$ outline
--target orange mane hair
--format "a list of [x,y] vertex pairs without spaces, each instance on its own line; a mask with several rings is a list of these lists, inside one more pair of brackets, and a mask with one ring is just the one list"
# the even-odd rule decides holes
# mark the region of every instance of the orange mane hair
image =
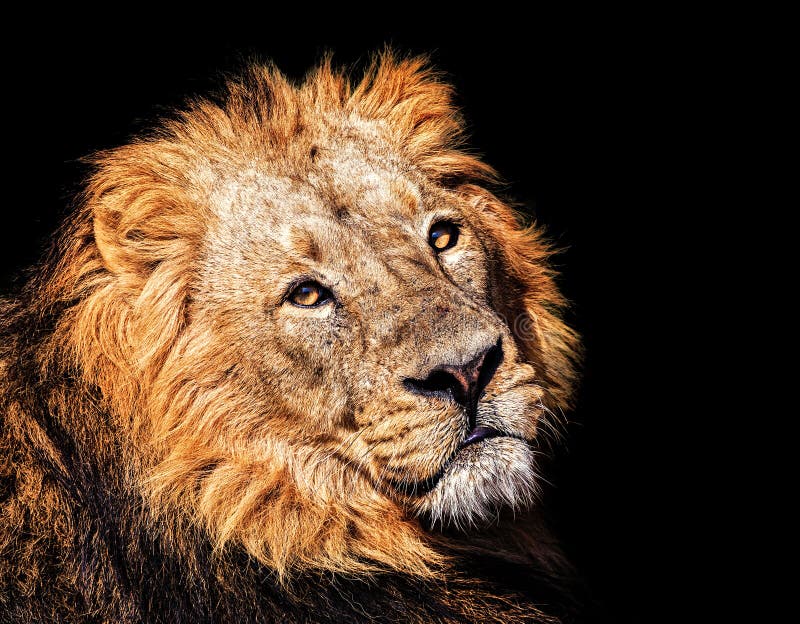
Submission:
[[[469,199],[489,237],[497,243],[506,281],[499,310],[549,389],[551,411],[570,405],[578,338],[558,317],[563,304],[547,265],[549,250],[536,227],[522,228],[513,210],[485,187],[496,178],[492,169],[462,147],[464,124],[452,101],[451,90],[422,58],[402,59],[385,52],[369,66],[363,79],[355,84],[326,60],[297,87],[272,66],[254,66],[243,79],[230,81],[222,101],[197,100],[151,135],[93,157],[94,168],[79,209],[61,236],[56,267],[36,286],[41,315],[63,309],[51,339],[40,353],[42,370],[78,371],[88,386],[99,388],[102,403],[122,433],[118,448],[105,450],[109,461],[126,462],[130,479],[143,490],[153,526],[165,526],[177,549],[190,541],[180,536],[208,530],[221,556],[233,540],[285,579],[308,569],[358,574],[387,569],[435,578],[449,559],[446,538],[433,536],[386,498],[360,482],[354,474],[326,475],[313,452],[288,454],[278,441],[271,441],[274,461],[223,455],[213,435],[222,419],[249,436],[263,428],[245,400],[225,381],[230,355],[205,349],[201,332],[188,316],[192,269],[211,218],[197,196],[209,166],[242,167],[279,151],[287,167],[302,172],[319,133],[329,132],[332,121],[353,118],[378,123],[387,133],[396,152],[419,173]],[[490,547],[518,560],[534,545],[523,531],[512,533]],[[348,500],[337,500],[329,492],[349,479],[353,492]],[[68,410],[74,398],[56,392],[52,398]]]

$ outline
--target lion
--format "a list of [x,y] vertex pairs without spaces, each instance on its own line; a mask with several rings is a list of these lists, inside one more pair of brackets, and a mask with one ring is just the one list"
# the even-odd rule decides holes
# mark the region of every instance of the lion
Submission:
[[5,622],[569,622],[580,610],[572,569],[541,520],[537,463],[548,430],[572,404],[580,346],[578,336],[561,319],[566,303],[555,284],[550,248],[538,225],[526,225],[509,202],[497,197],[498,174],[465,147],[464,123],[448,84],[426,59],[379,53],[358,80],[326,58],[298,84],[271,65],[256,62],[214,96],[194,100],[128,144],[93,155],[86,187],[33,278],[0,306],[0,619]]

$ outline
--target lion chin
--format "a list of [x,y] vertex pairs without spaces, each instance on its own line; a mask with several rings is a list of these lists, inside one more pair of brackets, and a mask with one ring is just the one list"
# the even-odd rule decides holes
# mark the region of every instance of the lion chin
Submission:
[[475,529],[497,522],[501,511],[506,508],[515,512],[532,506],[539,492],[534,453],[527,442],[509,437],[494,437],[462,448],[451,460],[433,489],[418,502],[418,512],[428,518],[432,526],[452,526],[459,530]]
[[[83,194],[34,279],[0,307],[0,620],[47,621],[64,612],[64,621],[307,621],[512,622],[536,620],[541,614],[525,582],[564,568],[537,518],[539,446],[555,415],[571,406],[580,341],[559,315],[566,303],[556,287],[548,246],[537,226],[525,226],[509,204],[494,194],[498,175],[464,146],[464,125],[449,87],[424,59],[401,59],[388,52],[376,57],[359,82],[327,60],[296,84],[269,65],[254,65],[214,98],[198,99],[131,143],[97,154]],[[512,564],[520,579],[496,576]]]

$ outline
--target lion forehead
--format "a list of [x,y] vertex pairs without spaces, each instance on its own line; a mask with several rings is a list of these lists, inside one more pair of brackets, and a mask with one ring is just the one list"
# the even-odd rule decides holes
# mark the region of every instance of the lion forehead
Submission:
[[[204,188],[198,187],[193,200],[209,206],[211,215],[207,228],[207,247],[225,256],[229,262],[238,257],[236,264],[252,261],[247,250],[257,247],[262,259],[282,261],[288,258],[320,260],[340,252],[344,241],[353,244],[353,237],[362,237],[374,242],[380,239],[401,247],[404,240],[415,236],[419,217],[427,208],[424,197],[435,197],[435,193],[391,164],[376,165],[356,157],[345,159],[346,166],[340,163],[341,156],[336,154],[325,166],[306,176],[279,174],[267,168],[253,166],[236,171],[211,171],[208,165],[198,174],[204,181]],[[214,251],[205,255],[213,262]]]

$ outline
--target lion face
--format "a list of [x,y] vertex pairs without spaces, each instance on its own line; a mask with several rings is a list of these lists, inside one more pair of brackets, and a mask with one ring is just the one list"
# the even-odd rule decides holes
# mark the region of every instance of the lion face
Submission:
[[548,251],[535,229],[520,228],[513,212],[485,188],[492,169],[457,148],[461,124],[445,86],[418,60],[399,62],[387,56],[355,87],[325,64],[297,88],[272,69],[254,68],[248,82],[232,83],[224,103],[200,102],[153,137],[100,156],[86,196],[97,247],[73,254],[86,259],[76,282],[89,295],[77,311],[72,344],[142,452],[139,484],[153,514],[205,527],[220,547],[234,541],[282,574],[295,566],[359,571],[373,563],[422,573],[438,560],[423,526],[482,527],[504,508],[525,509],[536,493],[534,450],[544,415],[569,404],[575,336],[556,316],[561,301],[546,263]]
[[[383,494],[432,519],[461,525],[488,519],[501,505],[526,506],[534,489],[532,444],[544,394],[533,367],[523,359],[507,323],[492,305],[491,278],[498,242],[490,240],[474,205],[463,195],[438,188],[386,158],[387,149],[360,150],[361,142],[336,140],[318,147],[315,161],[305,176],[283,177],[256,169],[216,180],[207,199],[215,218],[206,237],[189,310],[193,322],[209,328],[203,334],[236,362],[227,374],[238,382],[263,421],[263,437],[288,436],[319,454],[319,468],[336,475],[354,470]],[[259,434],[246,440],[249,454],[257,453],[264,441]]]

